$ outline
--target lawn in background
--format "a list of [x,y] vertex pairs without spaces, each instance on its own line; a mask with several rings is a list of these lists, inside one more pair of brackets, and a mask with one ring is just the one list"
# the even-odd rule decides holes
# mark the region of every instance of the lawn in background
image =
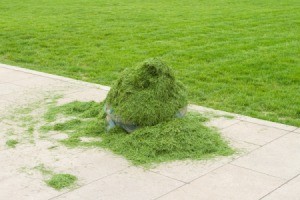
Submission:
[[166,1],[104,0],[0,0],[0,62],[97,83],[109,85],[115,80],[122,69],[133,65],[150,57],[159,57],[168,62],[175,70],[179,79],[187,85],[189,92],[189,98],[190,102],[209,107],[293,125],[300,126],[300,10],[300,0],[263,0],[259,1],[247,0],[240,1],[232,0],[212,0],[208,1],[194,0]]

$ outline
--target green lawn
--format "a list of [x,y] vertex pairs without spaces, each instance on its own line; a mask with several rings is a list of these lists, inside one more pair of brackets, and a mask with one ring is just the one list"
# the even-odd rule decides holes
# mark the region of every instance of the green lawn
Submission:
[[109,85],[116,79],[120,71],[126,67],[131,66],[150,57],[160,57],[169,63],[176,71],[178,77],[188,86],[190,102],[214,108],[293,125],[300,126],[300,0],[294,0],[209,0],[153,1],[115,0],[0,0],[0,62],[93,82]]

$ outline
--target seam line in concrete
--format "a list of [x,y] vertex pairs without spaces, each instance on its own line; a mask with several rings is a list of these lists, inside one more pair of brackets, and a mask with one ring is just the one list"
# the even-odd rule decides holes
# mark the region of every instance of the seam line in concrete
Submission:
[[[239,158],[243,157],[253,152],[258,150],[267,145],[285,136],[289,134],[294,133],[293,131],[288,131],[288,132],[272,140],[268,142],[263,145],[258,145],[256,146],[260,146],[247,154],[244,155],[240,157]],[[233,162],[232,160],[231,162]]]
[[[201,177],[205,176],[210,173],[226,165],[231,163],[233,161],[245,155],[243,155],[239,157],[234,159],[234,160],[227,162],[226,162],[220,166],[200,176],[195,178],[188,182],[187,182],[177,179],[161,174],[150,170],[149,171],[158,175],[164,176],[164,177],[172,179],[180,182],[184,184],[156,198],[154,198],[154,200],[158,199],[180,188],[184,186],[189,184],[194,181],[201,178]],[[108,175],[100,178],[96,180],[90,182],[75,189],[64,193],[51,198],[48,200],[51,200],[68,193],[70,193],[78,189],[86,186],[92,183],[100,180],[107,177],[118,173],[125,170],[131,166],[128,166],[128,167],[111,174]],[[246,155],[252,152],[253,151],[249,152]],[[240,167],[239,165],[238,167]],[[258,173],[260,173],[259,171]],[[267,173],[266,175],[268,175]],[[278,178],[277,176],[276,178]]]
[[163,174],[161,174],[161,173],[150,170],[149,171],[149,172],[162,176],[166,177],[167,178],[175,180],[185,184],[189,183],[184,181],[168,176]]
[[211,173],[223,167],[224,167],[224,166],[229,164],[229,162],[225,162],[225,163],[218,167],[198,177],[193,179],[185,184],[176,188],[175,189],[168,192],[154,199],[155,200],[156,200],[168,194],[173,192],[182,187],[186,185],[188,185],[195,181],[196,180],[197,180],[209,174],[210,173]]
[[[293,133],[300,134],[300,128],[298,128],[294,130]],[[298,130],[299,132],[297,132]],[[298,129],[299,129],[299,130]]]
[[122,169],[112,173],[104,176],[102,177],[89,182],[74,189],[70,190],[58,195],[52,197],[47,200],[52,200],[66,194],[71,193],[79,189],[87,186],[93,183],[105,178],[113,175],[123,171],[129,168],[131,166],[128,166]]
[[152,200],[157,200],[162,197],[177,190],[182,187],[188,185],[194,181],[203,177],[217,170],[226,165],[231,165],[237,167],[246,169],[251,171],[254,172],[268,176],[275,178],[281,179],[281,180],[285,181],[287,180],[279,177],[278,177],[263,173],[247,168],[235,165],[231,163],[233,161],[229,161],[231,162],[226,163],[223,165],[202,175],[185,184],[174,189]]
[[[253,145],[260,147],[264,146],[263,145],[252,143],[247,141],[243,141],[243,142],[248,144]],[[236,141],[238,141],[237,139]],[[240,139],[240,141],[241,141],[241,140]]]
[[[119,170],[115,172],[108,175],[104,176],[100,178],[87,183],[88,184],[85,184],[79,187],[69,191],[63,193],[53,197],[52,197],[47,200],[51,200],[68,193],[72,193],[72,192],[89,185],[100,180],[108,177],[121,172],[131,167],[132,166],[127,166],[127,167],[121,170]],[[183,183],[180,187],[186,184],[186,182],[169,177],[165,176],[161,174],[156,173],[150,170],[148,171],[157,175],[165,177],[170,179],[175,180],[179,182]]]
[[257,171],[253,169],[242,166],[236,165],[238,164],[229,163],[229,165],[230,165],[241,168],[251,171],[257,173],[261,174],[275,178],[277,178],[285,181],[289,179],[285,179],[281,177],[279,177],[269,174],[263,172]]
[[[290,134],[291,134],[295,133],[293,131],[289,131],[289,132],[272,140],[261,146],[260,146],[257,148],[247,153],[228,162],[227,164],[235,165],[236,166],[241,167],[243,166],[239,166],[235,164],[233,164],[233,162],[252,153],[252,152],[256,151],[269,144],[277,140]],[[253,170],[253,171],[264,174],[265,173],[261,172]],[[273,177],[280,178],[280,177],[273,176]],[[242,167],[248,169],[250,168]],[[271,176],[273,175],[265,174]]]
[[276,188],[265,195],[258,200],[261,200],[265,198],[280,188],[287,184],[291,181],[299,176],[300,174],[297,174],[297,175],[288,180]]
[[164,196],[166,196],[166,195],[171,193],[175,191],[184,186],[188,185],[190,183],[186,183],[182,185],[173,189],[170,191],[164,194],[152,199],[153,200],[157,200]]
[[222,128],[219,129],[222,130],[223,130],[230,127],[235,125],[239,123],[240,122],[241,122],[239,119],[238,121],[232,124]]

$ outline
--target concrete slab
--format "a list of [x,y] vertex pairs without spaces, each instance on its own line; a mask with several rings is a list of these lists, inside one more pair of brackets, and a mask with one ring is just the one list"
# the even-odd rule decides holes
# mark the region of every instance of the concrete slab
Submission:
[[10,93],[20,92],[24,90],[25,89],[19,86],[8,83],[0,83],[0,96],[3,95],[12,94]]
[[19,72],[14,70],[10,70],[5,68],[1,68],[0,73],[0,83],[10,83],[14,81],[20,81],[18,80],[28,79],[32,77],[33,77],[33,75],[28,73]]
[[300,128],[299,128],[294,131],[294,132],[299,133],[300,133]]
[[140,169],[132,167],[112,175],[89,184],[80,188],[58,197],[53,199],[62,199],[83,200],[81,199],[90,200],[100,199],[111,200],[117,200],[140,199],[147,200],[154,199],[183,185],[183,183],[154,173]]
[[[14,103],[9,101],[7,101],[1,98],[1,95],[0,97],[0,113],[6,113],[11,106],[15,104]],[[1,114],[0,117],[1,119]]]
[[55,161],[52,159],[51,161],[44,157],[40,158],[42,163],[46,163],[49,167],[58,172],[62,173],[67,171],[75,175],[80,179],[82,184],[85,184],[102,178],[108,176],[121,170],[125,169],[129,166],[128,162],[124,159],[118,156],[116,156],[109,152],[104,151],[100,149],[86,149],[79,152],[74,149],[72,153],[66,153],[63,155],[60,153],[67,150],[62,150],[62,147],[59,147],[52,150],[55,154]]
[[236,117],[242,121],[250,122],[255,124],[267,126],[275,128],[284,130],[288,131],[292,131],[296,129],[296,127],[284,124],[268,121],[254,118],[246,116],[238,115],[240,116]]
[[[85,184],[95,180],[109,175],[128,167],[128,163],[125,159],[115,156],[112,154],[99,149],[72,149],[68,150],[66,147],[58,146],[53,149],[48,149],[58,144],[47,142],[41,142],[30,146],[24,146],[20,145],[15,148],[4,151],[0,153],[2,163],[6,165],[1,168],[15,173],[21,172],[19,170],[25,168],[31,171],[39,172],[33,169],[41,164],[57,173],[65,173],[67,172],[76,175],[80,179],[82,184]],[[39,178],[39,176],[31,176],[34,178]]]
[[152,171],[163,175],[169,177],[188,183],[226,164],[260,147],[259,146],[239,141],[230,140],[229,142],[231,146],[237,150],[237,153],[232,156],[228,157],[220,157],[209,160],[197,161],[179,161],[168,163],[162,164],[151,170]]
[[[8,125],[4,123],[0,122],[0,151],[1,151],[9,148],[8,147],[6,144],[7,141],[11,139],[18,139],[15,136],[11,135],[11,131],[12,131]],[[1,119],[0,121],[2,121]]]
[[225,136],[231,138],[235,140],[243,141],[259,145],[264,145],[269,142],[288,133],[288,131],[271,127],[255,124],[248,122],[240,122],[238,123],[233,125],[227,128],[221,130],[221,133]]
[[[295,189],[299,187],[297,175],[300,171],[299,138],[300,128],[252,118],[194,105],[189,105],[189,110],[197,111],[212,117],[208,125],[216,127],[232,146],[237,149],[238,153],[230,157],[213,159],[208,161],[180,161],[162,164],[150,170],[146,170],[132,166],[123,158],[101,149],[69,148],[60,145],[59,140],[65,139],[68,135],[53,131],[41,136],[36,129],[32,135],[28,135],[26,121],[19,122],[14,118],[23,117],[39,118],[48,104],[53,101],[53,97],[62,96],[58,103],[65,103],[76,100],[83,101],[102,101],[107,95],[109,87],[99,85],[6,65],[0,64],[0,195],[0,199],[126,199],[154,199],[158,198],[167,199],[254,199],[267,198],[276,199],[280,198],[291,199],[299,195]],[[44,181],[48,178],[35,168],[40,165],[56,173],[69,173],[79,177],[75,190],[69,188],[61,191],[57,191],[47,186]],[[14,148],[8,148],[4,143],[9,139],[16,139],[21,142]],[[24,116],[15,111],[21,108],[32,108],[34,109]],[[90,139],[82,137],[83,142]],[[41,124],[35,124],[37,128]],[[30,123],[38,123],[34,121]]]
[[177,161],[169,163],[159,165],[159,166],[150,170],[154,172],[183,182],[188,183],[224,165],[231,161],[231,159],[229,158],[216,158],[216,159],[201,161]]
[[298,174],[298,176],[287,183],[283,185],[279,188],[264,198],[262,199],[265,200],[299,200],[300,198],[300,177]]
[[3,77],[3,74],[12,72],[14,70],[6,68],[2,67],[1,68],[1,63],[0,66],[0,73]]
[[53,79],[58,80],[69,83],[86,87],[96,88],[109,91],[110,89],[110,87],[93,83],[86,82],[69,78],[56,75],[52,74],[50,74],[33,70],[23,68],[9,65],[3,64],[0,63],[0,68],[2,69],[6,69],[17,72],[22,72],[28,74],[36,76],[34,77],[39,77],[39,76]]
[[285,181],[282,179],[255,172],[251,170],[246,169],[230,165],[226,165],[194,181],[193,182],[167,194],[157,199],[164,200],[210,200],[214,199],[223,200],[251,200],[258,199],[262,197],[282,184]]
[[18,176],[11,177],[2,182],[0,182],[0,199],[28,200],[39,199],[48,199],[52,197],[60,194],[64,192],[62,191],[57,191],[47,186],[45,182],[41,180],[36,179],[32,179],[27,176],[21,175],[16,175]]
[[219,117],[217,118],[213,118],[206,124],[209,126],[215,127],[219,129],[223,129],[227,127],[231,126],[238,123],[239,121],[240,123],[240,120],[233,118],[232,119],[223,117]]
[[264,146],[257,150],[252,152],[249,154],[234,161],[233,160],[233,164],[251,169],[257,171],[271,175],[283,178],[287,180],[292,178],[300,173],[300,135],[295,133],[291,133],[275,141]]
[[74,101],[85,101],[83,102],[89,101],[93,101],[100,102],[104,100],[106,98],[108,91],[100,89],[94,88],[90,88],[92,89],[87,88],[82,91],[78,92],[71,93],[66,95],[62,98],[58,100],[58,104],[63,104],[68,103]]
[[27,88],[32,88],[41,89],[45,90],[55,86],[58,87],[67,83],[61,81],[49,78],[39,76],[35,76],[31,75],[33,76],[29,79],[25,79],[14,81],[13,84],[16,85]]
[[33,181],[33,179],[29,178],[24,175],[20,174],[21,175],[17,175],[5,178],[0,179],[0,199],[16,199],[15,197],[17,196],[19,191],[23,189]]

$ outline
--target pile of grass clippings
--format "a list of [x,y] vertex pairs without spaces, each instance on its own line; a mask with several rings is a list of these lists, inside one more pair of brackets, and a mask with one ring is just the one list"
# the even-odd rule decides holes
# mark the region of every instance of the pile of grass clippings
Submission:
[[[117,127],[106,133],[106,123],[103,110],[104,103],[88,102],[79,102],[75,101],[70,103],[59,106],[55,106],[49,109],[45,116],[50,125],[42,127],[44,131],[56,130],[68,134],[68,138],[61,141],[64,145],[71,147],[76,147],[80,146],[89,147],[100,147],[108,149],[117,154],[122,156],[131,161],[134,165],[151,166],[151,164],[177,160],[192,159],[199,160],[206,159],[219,155],[224,156],[233,154],[234,152],[222,138],[217,131],[204,125],[204,122],[208,120],[197,113],[189,113],[183,118],[173,118],[168,121],[151,126],[144,126],[129,134],[125,134],[124,130]],[[81,141],[80,137],[89,137],[97,139],[102,139],[89,142]],[[61,119],[56,119],[58,115],[62,115],[69,120],[61,122]]]
[[117,81],[112,87],[107,97],[106,102],[112,108],[115,115],[119,117],[124,121],[140,126],[148,126],[167,121],[175,117],[179,110],[187,106],[187,95],[185,87],[182,83],[175,79],[174,73],[170,67],[169,67],[163,62],[157,59],[150,59],[145,61],[136,67],[124,70]]
[[[70,136],[60,142],[70,147],[83,146],[101,147],[108,149],[117,154],[123,156],[136,165],[149,166],[154,163],[159,163],[169,161],[188,159],[195,159],[199,160],[213,157],[219,155],[225,156],[230,155],[234,152],[215,130],[205,126],[204,123],[208,119],[198,114],[188,113],[185,117],[179,118],[175,117],[178,112],[187,106],[186,90],[182,83],[176,80],[173,71],[165,64],[161,61],[156,59],[151,59],[142,63],[135,68],[125,70],[115,84],[111,89],[105,102],[100,103],[92,102],[80,102],[76,101],[60,106],[55,106],[49,109],[45,116],[46,121],[51,122],[50,125],[42,127],[45,132],[52,130],[66,133]],[[106,130],[106,122],[105,118],[107,113],[103,108],[109,105],[113,110],[114,114],[126,122],[130,122],[140,127],[129,134],[125,134],[125,130],[120,127],[116,126],[108,132]],[[81,139],[87,137],[97,138],[101,140],[88,140],[89,142]],[[57,116],[64,117],[69,120],[60,120]]]
[[146,126],[138,129],[132,133],[127,135],[119,128],[112,129],[109,134],[105,134],[102,136],[103,140],[101,146],[111,150],[115,153],[124,156],[134,164],[139,165],[143,165],[153,163],[157,163],[169,161],[188,159],[193,159],[198,160],[210,158],[217,155],[221,155],[223,156],[230,155],[234,152],[221,137],[217,132],[203,125],[203,122],[207,120],[198,114],[189,113],[186,117],[173,119],[167,122],[163,122],[153,126]]

